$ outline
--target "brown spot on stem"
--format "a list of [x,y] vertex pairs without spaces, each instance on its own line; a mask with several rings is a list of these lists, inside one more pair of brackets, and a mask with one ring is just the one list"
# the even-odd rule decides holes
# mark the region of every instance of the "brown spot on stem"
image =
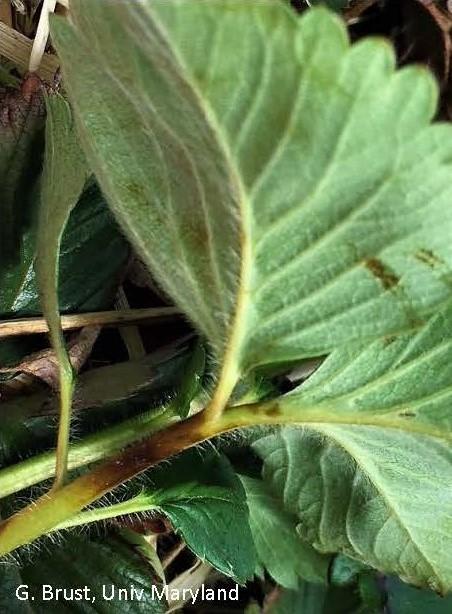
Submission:
[[121,454],[99,466],[97,471],[93,472],[90,486],[93,490],[93,495],[99,488],[110,489],[132,476],[142,472],[150,466],[174,455],[204,440],[209,435],[204,432],[204,418],[201,413],[188,419],[170,426],[167,430],[157,433],[149,438],[128,447]]
[[395,273],[380,260],[376,258],[368,258],[364,260],[364,264],[369,271],[378,279],[386,290],[392,289],[399,283],[400,279]]
[[412,418],[416,417],[416,413],[412,411],[404,410],[406,411],[399,412],[399,416],[401,417]]
[[265,415],[269,417],[276,417],[280,415],[280,409],[277,403],[272,405],[265,409]]

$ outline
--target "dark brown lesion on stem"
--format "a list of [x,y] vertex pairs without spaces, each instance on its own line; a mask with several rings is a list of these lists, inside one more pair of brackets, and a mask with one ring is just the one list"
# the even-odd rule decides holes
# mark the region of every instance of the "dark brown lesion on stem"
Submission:
[[91,471],[56,491],[51,491],[26,508],[0,524],[0,556],[32,541],[95,501],[111,490],[161,461],[171,457],[221,432],[222,428],[221,424],[207,423],[202,411],[186,420],[176,423],[165,430],[127,448],[123,452],[99,465]]
[[11,551],[38,538],[121,484],[141,473],[160,462],[218,435],[240,428],[257,425],[262,423],[275,424],[279,422],[277,415],[279,408],[275,403],[269,403],[266,407],[268,414],[256,412],[256,406],[232,408],[224,413],[219,419],[213,420],[203,411],[183,421],[178,422],[142,441],[129,446],[119,454],[96,467],[91,471],[56,491],[51,491],[26,508],[0,524],[0,555]]
[[186,420],[177,423],[147,439],[130,446],[114,458],[105,462],[92,472],[78,479],[74,483],[84,481],[86,486],[97,498],[100,491],[107,491],[112,489],[129,479],[161,461],[171,457],[192,446],[200,443],[210,436],[205,426],[205,420],[202,412]]
[[279,406],[276,402],[269,405],[265,408],[265,415],[269,417],[274,417],[274,418],[278,417],[281,413],[280,407]]

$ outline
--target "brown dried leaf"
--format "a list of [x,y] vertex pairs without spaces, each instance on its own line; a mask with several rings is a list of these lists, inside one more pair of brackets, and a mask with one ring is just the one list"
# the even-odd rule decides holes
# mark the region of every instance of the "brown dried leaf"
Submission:
[[[0,373],[16,373],[25,374],[41,380],[54,389],[58,389],[58,362],[52,349],[46,349],[29,356],[16,366],[0,368]],[[71,363],[74,370],[78,372],[86,361],[99,334],[101,327],[96,326],[83,328],[68,344],[68,350]]]

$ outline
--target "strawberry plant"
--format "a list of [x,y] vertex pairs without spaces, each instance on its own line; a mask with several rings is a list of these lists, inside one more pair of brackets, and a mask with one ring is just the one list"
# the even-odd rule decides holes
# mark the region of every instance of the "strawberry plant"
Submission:
[[[421,66],[396,67],[394,50],[384,39],[367,37],[351,44],[341,17],[322,6],[300,15],[282,2],[269,0],[70,0],[69,9],[49,19],[52,40],[62,77],[47,85],[32,74],[20,84],[10,70],[2,92],[0,120],[1,267],[0,274],[2,397],[0,405],[0,556],[0,603],[6,611],[157,611],[194,602],[228,599],[244,611],[294,612],[441,612],[451,608],[452,564],[451,334],[452,330],[452,128],[435,118],[439,90],[431,73]],[[177,576],[170,564],[185,545],[198,566]],[[48,330],[51,350],[39,334]]]

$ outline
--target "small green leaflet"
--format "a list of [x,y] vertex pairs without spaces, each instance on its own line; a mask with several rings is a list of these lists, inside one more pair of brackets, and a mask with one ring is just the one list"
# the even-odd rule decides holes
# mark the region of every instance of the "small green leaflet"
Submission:
[[311,582],[326,583],[327,579],[330,557],[318,553],[308,543],[304,542],[296,532],[297,518],[284,510],[279,497],[273,494],[263,481],[241,475],[241,480],[245,488],[250,517],[250,524],[254,542],[258,556],[259,562],[268,572],[278,584],[290,589],[297,589],[302,579]]
[[429,72],[416,67],[394,72],[394,52],[381,40],[366,40],[350,47],[342,21],[324,8],[308,11],[301,19],[282,2],[229,0],[188,0],[94,3],[89,0],[71,1],[72,22],[54,20],[53,33],[86,154],[122,227],[160,283],[208,339],[224,365],[215,403],[223,406],[240,376],[256,366],[323,354],[356,340],[367,341],[417,327],[450,293],[449,273],[452,263],[452,185],[451,178],[452,128],[446,125],[429,126],[435,111],[438,90]]
[[73,128],[72,114],[67,102],[60,95],[52,95],[47,98],[46,146],[42,185],[41,203],[37,239],[37,260],[35,265],[41,296],[43,311],[48,322],[52,344],[63,369],[71,370],[64,348],[64,341],[60,327],[58,293],[58,279],[59,257],[61,240],[66,223],[82,192],[86,179],[86,167],[84,157],[78,145]]
[[58,294],[58,281],[59,255],[62,235],[71,211],[77,203],[87,178],[87,171],[84,156],[79,146],[74,130],[72,116],[68,103],[60,96],[54,95],[47,98],[46,144],[37,240],[36,272],[38,281],[43,312],[48,324],[51,342],[59,363],[60,397],[60,422],[58,438],[57,471],[56,478],[59,485],[64,481],[67,468],[68,443],[73,387],[73,374],[61,327]]
[[[151,482],[154,488],[160,486],[158,493],[151,493],[151,500],[170,520],[174,528],[183,538],[192,551],[201,559],[206,561],[223,573],[242,584],[253,577],[256,565],[255,551],[249,524],[248,510],[245,492],[241,483],[226,458],[214,453],[207,455],[195,451],[185,453],[175,459],[170,468],[164,467],[151,472]],[[180,476],[184,476],[185,480],[181,481]]]

